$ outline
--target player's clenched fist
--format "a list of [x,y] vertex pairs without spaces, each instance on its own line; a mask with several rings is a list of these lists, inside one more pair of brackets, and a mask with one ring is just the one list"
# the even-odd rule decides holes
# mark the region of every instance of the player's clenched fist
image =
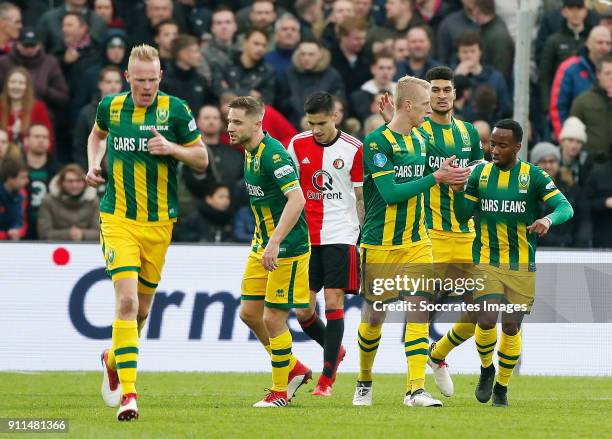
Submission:
[[86,176],[86,183],[90,186],[96,188],[105,182],[104,178],[100,175],[102,175],[102,170],[100,166],[96,166],[89,170]]
[[168,155],[172,154],[173,148],[174,145],[170,142],[157,131],[155,127],[151,127],[151,130],[154,135],[154,137],[149,140],[147,144],[147,148],[150,154],[155,155]]

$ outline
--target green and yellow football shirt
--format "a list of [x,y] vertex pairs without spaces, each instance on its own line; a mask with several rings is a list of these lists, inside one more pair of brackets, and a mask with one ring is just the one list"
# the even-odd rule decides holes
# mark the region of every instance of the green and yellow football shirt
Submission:
[[407,247],[428,237],[425,226],[424,195],[420,194],[404,202],[387,205],[376,186],[375,179],[386,174],[394,174],[396,183],[403,183],[423,178],[426,166],[426,145],[429,141],[426,134],[414,128],[408,136],[391,131],[385,124],[368,134],[364,140],[364,154],[363,158],[364,174],[364,189],[365,217],[362,229],[361,245],[366,248],[371,247],[381,247],[396,248]]
[[97,130],[108,133],[107,141],[108,161],[108,184],[100,206],[101,212],[112,214],[118,217],[145,223],[158,223],[176,220],[178,213],[177,180],[177,160],[170,156],[155,156],[148,153],[147,142],[154,136],[150,127],[155,127],[159,133],[171,142],[186,146],[194,145],[201,137],[195,121],[189,108],[185,102],[159,91],[153,104],[148,107],[135,107],[131,92],[104,97],[98,106],[96,121]]
[[535,256],[537,236],[528,232],[526,228],[538,218],[538,202],[547,200],[556,201],[553,197],[565,200],[564,196],[556,187],[549,175],[536,165],[519,160],[511,169],[504,171],[492,163],[478,165],[470,175],[464,197],[477,204],[478,224],[476,230],[476,238],[473,245],[473,260],[475,264],[486,264],[518,270],[535,271]]
[[[287,151],[281,143],[266,133],[259,146],[246,154],[244,168],[244,178],[256,224],[252,245],[252,251],[256,253],[262,253],[277,225],[287,202],[286,193],[296,189],[301,190],[297,171],[294,163]],[[295,257],[307,253],[310,248],[308,229],[303,210],[296,224],[280,244],[279,258]]]
[[[483,158],[483,152],[481,147],[479,134],[472,124],[453,118],[450,125],[439,124],[427,117],[422,127],[432,140],[427,149],[427,158],[428,172],[434,172],[439,169],[445,159],[453,155],[457,157],[457,163],[459,167],[466,167],[469,162]],[[429,191],[425,192],[425,215],[427,227],[432,230],[465,233],[474,232],[474,224],[473,219],[463,222],[459,222],[455,214],[453,204],[454,193],[448,185],[440,183],[433,186]]]

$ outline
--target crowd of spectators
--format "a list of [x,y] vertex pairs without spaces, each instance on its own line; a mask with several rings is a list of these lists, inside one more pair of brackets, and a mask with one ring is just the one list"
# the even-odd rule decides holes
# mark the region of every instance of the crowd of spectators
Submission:
[[[476,125],[486,154],[493,122],[513,115],[514,65],[518,1],[494,0],[144,0],[15,0],[0,2],[0,239],[98,240],[98,198],[104,193],[85,186],[87,139],[100,97],[129,90],[123,75],[131,47],[145,42],[158,48],[163,71],[161,90],[184,99],[192,110],[211,157],[209,168],[204,175],[182,166],[179,179],[180,220],[174,230],[175,241],[248,242],[251,238],[254,221],[243,186],[243,150],[230,144],[225,128],[229,102],[238,95],[258,96],[265,102],[264,128],[284,144],[305,127],[303,106],[306,96],[315,91],[327,91],[334,95],[339,128],[359,138],[382,123],[377,104],[385,93],[394,94],[397,79],[407,74],[423,78],[429,68],[447,64],[455,70],[455,116]],[[530,160],[545,169],[571,202],[577,215],[541,240],[542,245],[560,247],[612,247],[612,7],[607,0],[529,0],[537,19],[530,67],[530,115],[528,128]]]

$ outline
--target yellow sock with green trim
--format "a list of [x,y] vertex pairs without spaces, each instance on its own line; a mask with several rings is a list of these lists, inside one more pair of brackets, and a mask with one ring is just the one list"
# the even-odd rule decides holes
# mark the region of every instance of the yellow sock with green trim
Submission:
[[448,354],[455,348],[473,336],[475,332],[475,324],[471,322],[470,318],[467,314],[463,314],[459,320],[454,325],[441,339],[437,341],[432,349],[430,356],[433,362],[439,362],[444,361]]
[[358,344],[359,348],[360,370],[358,376],[358,381],[372,382],[372,371],[373,365],[381,337],[382,325],[373,326],[368,323],[360,323],[358,330]]
[[429,343],[429,323],[407,323],[405,333],[405,353],[407,361],[408,374],[407,375],[407,391],[413,392],[419,389],[424,389],[425,385],[425,378],[426,366]]
[[122,394],[136,393],[135,385],[137,373],[138,346],[139,346],[137,320],[122,320],[116,319],[113,323],[113,330],[112,334],[113,344],[113,349],[118,374],[122,389]]
[[268,354],[271,356],[272,354],[270,345],[265,345],[264,347]]
[[500,343],[498,350],[498,363],[499,367],[497,381],[500,384],[507,387],[515,366],[518,362],[520,357],[522,346],[522,336],[520,331],[514,335],[508,335],[502,331]]
[[[293,353],[291,353],[290,358],[289,370],[291,371],[297,362],[297,358],[295,357]],[[264,346],[264,347],[268,354],[268,355],[272,356],[272,353],[270,345],[269,345]]]
[[270,337],[271,358],[272,370],[272,379],[273,383],[272,390],[279,392],[286,391],[288,382],[288,375],[291,367],[292,347],[292,337],[290,331],[286,330],[285,332],[277,337]]
[[481,361],[482,367],[489,367],[492,363],[492,358],[494,349],[497,342],[497,328],[496,326],[489,330],[484,330],[478,325],[476,325],[475,334],[475,339],[476,345]]

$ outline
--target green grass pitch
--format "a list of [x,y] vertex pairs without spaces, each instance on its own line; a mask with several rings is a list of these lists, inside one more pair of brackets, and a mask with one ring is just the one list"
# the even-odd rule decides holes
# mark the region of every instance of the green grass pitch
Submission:
[[[314,381],[302,387],[289,407],[281,409],[254,409],[249,406],[262,397],[264,388],[270,385],[270,374],[224,373],[138,373],[140,421],[119,424],[115,417],[115,409],[106,407],[99,394],[100,373],[55,373],[0,373],[0,417],[35,417],[68,418],[71,433],[65,435],[45,434],[44,437],[103,438],[235,438],[375,438],[471,438],[610,437],[612,430],[612,382],[611,378],[514,376],[508,394],[511,407],[504,409],[478,403],[473,395],[477,377],[473,375],[458,375],[454,377],[456,395],[445,399],[434,388],[433,377],[428,375],[429,391],[444,401],[444,408],[409,408],[402,405],[405,382],[405,375],[375,374],[373,407],[352,407],[351,403],[356,374],[339,374],[332,399],[311,397]],[[40,437],[39,435],[11,434],[10,437]]]

